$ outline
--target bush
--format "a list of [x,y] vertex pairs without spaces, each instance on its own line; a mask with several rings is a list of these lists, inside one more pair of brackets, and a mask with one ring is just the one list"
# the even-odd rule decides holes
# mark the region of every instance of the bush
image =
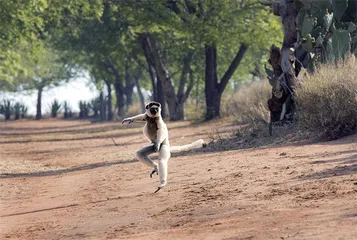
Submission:
[[351,134],[356,133],[357,127],[357,67],[354,58],[348,58],[345,62],[341,62],[335,65],[331,64],[322,66],[312,75],[308,76],[304,82],[296,90],[296,102],[298,110],[299,126],[328,140],[336,139]]
[[269,124],[269,110],[267,105],[267,101],[271,96],[271,87],[267,80],[260,80],[252,83],[246,86],[242,87],[233,95],[231,99],[227,101],[225,112],[224,114],[236,117],[239,120],[245,123],[249,123],[250,125]]
[[50,109],[51,107],[51,116],[54,118],[56,118],[61,108],[61,104],[58,104],[60,103],[56,100],[54,100],[51,104]]

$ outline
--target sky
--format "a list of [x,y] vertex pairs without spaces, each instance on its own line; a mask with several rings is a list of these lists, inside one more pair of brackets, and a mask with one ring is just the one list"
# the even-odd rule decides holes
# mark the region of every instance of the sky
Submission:
[[[50,105],[55,99],[61,103],[68,101],[71,107],[73,112],[79,112],[79,108],[78,104],[81,99],[86,101],[91,100],[96,97],[97,97],[99,93],[96,89],[95,85],[85,78],[78,78],[73,80],[58,87],[55,87],[44,91],[42,98],[42,113],[45,114],[50,112]],[[37,91],[32,91],[29,93],[0,93],[0,100],[5,99],[9,99],[13,100],[13,103],[19,101],[17,102],[24,103],[28,108],[28,115],[36,115]]]

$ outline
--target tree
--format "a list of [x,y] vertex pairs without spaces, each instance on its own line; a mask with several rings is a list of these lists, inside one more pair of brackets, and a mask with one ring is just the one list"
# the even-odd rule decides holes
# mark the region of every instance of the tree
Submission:
[[57,86],[62,82],[70,79],[72,74],[69,68],[63,62],[59,54],[48,45],[48,43],[40,41],[36,45],[32,44],[26,44],[22,50],[22,54],[21,65],[26,69],[20,76],[16,77],[15,82],[18,90],[28,90],[37,89],[36,119],[42,119],[42,97],[43,91],[47,89],[52,87]]

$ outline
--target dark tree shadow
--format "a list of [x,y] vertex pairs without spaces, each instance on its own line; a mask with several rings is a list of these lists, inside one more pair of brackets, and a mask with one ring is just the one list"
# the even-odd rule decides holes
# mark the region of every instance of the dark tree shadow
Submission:
[[[102,136],[97,136],[75,137],[67,138],[45,139],[26,139],[20,140],[15,137],[12,139],[2,141],[0,137],[0,144],[16,144],[20,143],[39,142],[52,142],[71,141],[75,141],[96,139],[117,138],[131,136],[135,135],[142,134],[141,132],[127,132],[125,133],[115,133]],[[83,129],[83,131],[79,130],[77,132],[75,131],[68,131],[68,133],[75,133],[72,135],[79,134],[106,132],[109,132],[114,129],[109,128],[109,130],[104,132],[102,127],[100,130],[96,130],[92,132],[89,132],[88,129]],[[145,124],[141,124],[138,128],[138,126],[127,126],[126,128],[122,127],[114,128],[116,130],[129,128],[134,129],[141,129],[144,125]],[[183,126],[178,126],[170,128],[172,129],[177,129],[190,127],[186,125]],[[22,138],[27,135],[26,134],[26,133],[22,134],[17,135]],[[38,135],[38,133],[30,133],[26,136],[32,135]],[[61,131],[55,132],[52,133],[61,133]],[[11,137],[12,134],[7,135]],[[5,135],[2,132],[1,135]]]
[[7,126],[2,128],[2,130],[6,130],[21,131],[32,130],[30,131],[41,130],[51,130],[55,129],[70,128],[76,128],[84,126],[92,125],[94,123],[89,122],[88,123],[76,124],[77,125],[63,126],[58,126],[50,127],[38,128],[20,127],[11,127]]
[[[102,132],[106,132],[120,129],[124,129],[122,127],[110,126],[102,126],[104,127],[91,128],[77,129],[79,130],[71,129],[67,129],[69,127],[64,127],[62,128],[66,128],[66,130],[51,131],[31,132],[19,132],[11,133],[13,132],[8,133],[4,133],[4,132],[0,135],[5,136],[30,136],[37,135],[56,134],[64,134],[68,133],[73,134],[83,134],[87,133],[88,134]],[[37,130],[41,130],[43,129],[39,129]]]
[[115,165],[118,165],[132,163],[137,162],[137,160],[136,159],[133,159],[129,160],[122,160],[110,162],[101,162],[73,167],[65,169],[53,170],[35,172],[25,173],[10,173],[12,174],[6,173],[0,174],[0,178],[6,178],[27,177],[41,177],[57,175],[74,172],[88,170],[97,168],[108,167]]
[[310,179],[308,180],[315,179],[322,179],[332,177],[348,175],[353,175],[357,174],[357,164],[351,164],[353,165],[348,165],[333,167],[335,168],[328,169],[318,172],[305,176],[304,176],[301,178],[305,180]]
[[37,142],[35,143],[48,142],[57,142],[76,141],[98,139],[117,138],[131,136],[139,134],[136,132],[129,132],[127,133],[121,133],[111,134],[103,136],[99,136],[83,137],[64,138],[52,139],[47,139],[23,140],[11,140],[0,142],[0,144],[11,144],[28,143],[32,143]]
[[24,215],[28,214],[41,212],[54,210],[68,208],[76,206],[79,206],[79,204],[70,204],[70,205],[54,207],[52,208],[48,208],[36,210],[24,212],[18,213],[9,214],[5,215],[1,215],[0,217],[8,217],[15,216]]

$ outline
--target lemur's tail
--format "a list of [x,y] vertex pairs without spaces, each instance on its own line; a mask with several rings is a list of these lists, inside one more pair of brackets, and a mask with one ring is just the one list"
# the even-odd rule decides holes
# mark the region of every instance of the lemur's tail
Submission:
[[171,146],[170,149],[172,151],[186,151],[197,148],[200,148],[204,146],[204,140],[202,139],[200,139],[196,141],[191,143],[192,144],[189,144],[181,146]]

